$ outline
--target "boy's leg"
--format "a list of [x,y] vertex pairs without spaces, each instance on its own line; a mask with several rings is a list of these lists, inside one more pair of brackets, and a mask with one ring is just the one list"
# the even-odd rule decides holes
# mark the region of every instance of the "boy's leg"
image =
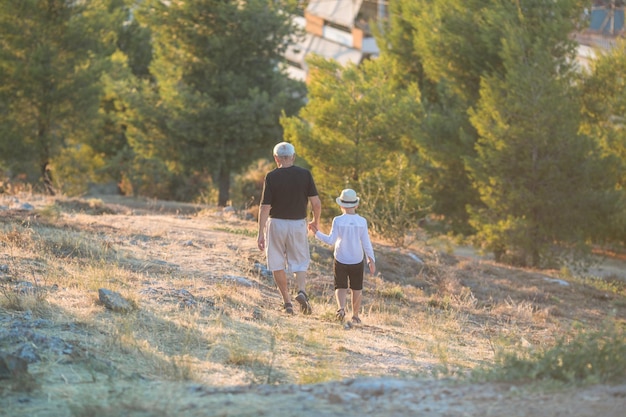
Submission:
[[335,260],[334,265],[334,279],[335,297],[338,305],[338,309],[336,315],[339,320],[343,321],[345,314],[346,300],[347,296],[348,280],[348,274],[349,274],[347,266]]
[[340,309],[345,309],[346,304],[347,292],[347,288],[337,288],[335,291],[335,295],[339,310]]
[[350,272],[350,283],[352,306],[352,318],[355,323],[360,323],[359,314],[361,306],[362,292],[364,276],[364,262],[359,263],[361,264],[353,265]]
[[345,317],[345,309],[347,292],[347,288],[335,288],[335,295],[338,306],[339,307],[336,313],[336,317],[339,321],[343,321]]
[[361,306],[362,290],[351,290],[352,296],[352,311],[353,317],[359,317],[359,313]]

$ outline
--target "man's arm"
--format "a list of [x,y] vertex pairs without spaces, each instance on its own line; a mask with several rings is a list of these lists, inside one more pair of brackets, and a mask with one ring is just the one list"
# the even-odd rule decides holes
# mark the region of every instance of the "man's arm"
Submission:
[[263,251],[265,248],[265,229],[271,207],[271,205],[259,205],[259,215],[258,232],[257,241],[259,250]]
[[313,218],[311,222],[309,222],[309,228],[312,230],[318,230],[321,213],[321,201],[318,195],[309,197],[309,201],[313,212]]

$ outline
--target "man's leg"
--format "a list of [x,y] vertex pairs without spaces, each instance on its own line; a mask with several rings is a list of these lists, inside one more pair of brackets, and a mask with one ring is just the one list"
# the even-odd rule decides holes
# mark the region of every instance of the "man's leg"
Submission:
[[299,271],[295,273],[296,281],[296,285],[298,289],[298,293],[296,297],[296,301],[300,304],[302,313],[308,315],[312,313],[312,309],[308,300],[305,289],[306,285],[306,275],[307,275],[306,271]]
[[272,271],[275,282],[280,292],[282,297],[285,304],[291,303],[291,299],[289,294],[287,276],[285,270],[275,270],[277,271]]
[[298,271],[300,272],[295,272],[296,284],[299,293],[301,291],[306,293],[306,280],[307,272],[305,271]]

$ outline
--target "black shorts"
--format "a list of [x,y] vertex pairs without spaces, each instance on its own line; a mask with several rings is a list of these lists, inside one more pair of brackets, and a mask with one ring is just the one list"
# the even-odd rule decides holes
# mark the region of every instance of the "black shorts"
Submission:
[[353,264],[349,265],[341,263],[335,260],[334,263],[334,285],[335,289],[347,289],[348,287],[353,290],[362,290],[363,286],[364,270],[364,260],[357,264]]

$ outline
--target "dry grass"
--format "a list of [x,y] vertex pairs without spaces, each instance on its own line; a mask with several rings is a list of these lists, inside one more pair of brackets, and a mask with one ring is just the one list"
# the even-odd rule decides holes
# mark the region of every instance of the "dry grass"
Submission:
[[[423,246],[401,251],[379,242],[375,245],[379,271],[376,276],[366,276],[361,326],[347,327],[335,321],[330,249],[311,239],[313,263],[308,284],[314,315],[289,317],[280,310],[281,301],[272,281],[254,267],[265,260],[256,247],[255,223],[219,211],[186,206],[181,210],[140,211],[137,201],[130,212],[119,200],[109,206],[101,201],[45,201],[33,212],[13,210],[0,211],[0,326],[7,328],[17,321],[29,326],[32,334],[58,338],[72,348],[63,353],[39,345],[39,360],[29,366],[51,403],[73,397],[77,393],[90,393],[85,398],[97,398],[97,392],[114,383],[146,408],[156,400],[134,390],[134,381],[192,382],[216,386],[237,386],[249,384],[309,384],[362,376],[400,376],[404,377],[464,375],[476,368],[496,363],[496,357],[503,352],[552,348],[579,323],[587,330],[600,329],[607,316],[623,327],[626,317],[626,289],[621,279],[601,280],[503,267],[486,261],[463,259]],[[114,289],[138,307],[126,315],[109,311],[98,300],[98,288]],[[74,402],[75,415],[88,415],[94,406],[107,415],[108,405]],[[0,351],[15,350],[15,340],[0,339]],[[0,388],[0,397],[11,395],[11,390]]]

